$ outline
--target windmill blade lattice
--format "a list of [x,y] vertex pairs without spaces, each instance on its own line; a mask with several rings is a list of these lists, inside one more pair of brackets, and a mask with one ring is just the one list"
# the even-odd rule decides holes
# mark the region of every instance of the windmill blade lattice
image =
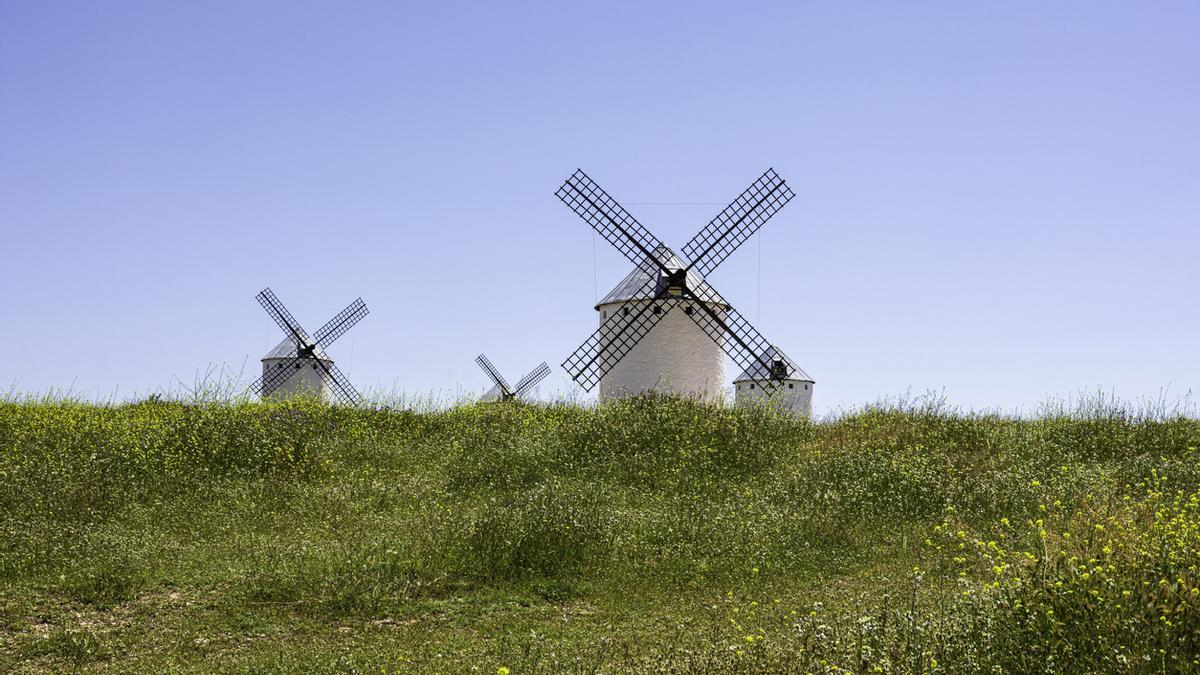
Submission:
[[694,270],[703,277],[715,270],[724,260],[746,241],[768,220],[794,197],[794,193],[773,169],[769,169],[745,191],[702,229],[695,237],[684,246],[681,252],[690,262],[686,269]]
[[272,368],[266,372],[253,383],[250,388],[256,393],[265,397],[270,395],[284,383],[290,379],[302,365],[303,359],[297,355],[294,348],[290,355],[286,356]]
[[481,353],[476,357],[475,361],[480,367],[493,381],[500,389],[501,398],[506,398],[510,396],[512,391],[504,377],[499,372],[485,355]]
[[314,333],[313,339],[318,347],[324,348],[330,345],[368,315],[369,311],[362,299],[358,298]]
[[[689,292],[689,296],[701,309],[688,315],[699,327],[721,346],[738,367],[745,371],[755,371],[761,368],[763,372],[772,373],[772,381],[785,379],[787,373],[777,374],[775,364],[764,356],[771,352],[772,344],[731,305],[717,294],[717,302],[702,300]],[[787,358],[788,372],[795,372],[800,369]],[[713,306],[715,304],[724,305],[724,310]],[[716,291],[710,289],[710,293],[715,295]]]
[[330,379],[333,384],[331,388],[338,400],[347,405],[354,406],[360,403],[362,397],[350,383],[346,377],[334,363],[320,360],[316,361],[317,366],[323,370]]
[[[652,299],[645,301],[627,314],[623,312],[606,321],[570,356],[561,365],[575,381],[589,391],[597,385],[606,373],[610,370],[662,320],[678,303],[678,299],[669,295],[665,288]],[[656,276],[644,285],[640,293],[652,293],[659,286],[659,280]]]
[[666,260],[660,260],[657,253],[666,247],[659,240],[581,170],[576,170],[556,192],[556,196],[575,212],[604,238],[638,267],[651,274],[669,271],[664,264]]
[[517,397],[522,397],[550,374],[551,370],[547,364],[543,361],[539,366],[519,380],[514,390],[513,395]]
[[264,309],[286,334],[303,343],[299,348],[311,347],[311,340],[299,323],[290,313],[278,299],[269,287],[257,294],[256,299]]

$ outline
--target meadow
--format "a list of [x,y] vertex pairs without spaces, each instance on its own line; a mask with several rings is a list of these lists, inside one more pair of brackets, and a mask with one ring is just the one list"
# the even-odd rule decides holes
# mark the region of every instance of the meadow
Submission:
[[162,672],[888,672],[1200,672],[1200,422],[1191,415],[1100,401],[1023,416],[960,412],[932,403],[873,406],[812,422],[758,409],[735,409],[674,399],[645,398],[601,405],[467,404],[425,412],[330,407],[313,401],[97,404],[11,397],[0,404],[0,670]]

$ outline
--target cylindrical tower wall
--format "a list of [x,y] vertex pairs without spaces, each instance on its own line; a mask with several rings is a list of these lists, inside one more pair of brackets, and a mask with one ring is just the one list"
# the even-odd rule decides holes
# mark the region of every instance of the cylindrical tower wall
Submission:
[[[600,381],[600,400],[621,397],[652,391],[713,400],[723,399],[726,379],[723,347],[698,326],[686,313],[687,303],[679,303],[654,326],[648,334],[610,369]],[[620,320],[625,309],[632,313],[640,310],[648,301],[636,300],[601,305],[597,308],[601,324]],[[613,346],[603,346],[600,359],[608,358]],[[714,307],[724,320],[724,308]]]
[[807,416],[811,415],[811,405],[814,383],[794,380],[786,380],[774,382],[738,380],[734,383],[735,401],[737,405],[755,405],[768,404],[775,405],[795,413]]
[[329,400],[331,393],[328,377],[323,369],[317,364],[316,359],[303,359],[290,365],[284,359],[264,359],[262,362],[264,375],[276,369],[281,368],[300,366],[296,373],[285,381],[266,398],[275,399],[284,399],[299,396],[314,396],[324,400]]

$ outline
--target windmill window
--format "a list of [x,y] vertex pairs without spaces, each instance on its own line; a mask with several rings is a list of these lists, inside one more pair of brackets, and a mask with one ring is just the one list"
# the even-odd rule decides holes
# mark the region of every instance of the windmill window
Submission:
[[607,310],[603,310],[605,311],[602,311],[602,319],[606,319],[607,317]]
[[754,389],[756,384],[752,383],[748,386],[750,386],[750,389]]
[[629,308],[627,307],[623,307],[622,310],[622,314],[624,315],[628,315],[629,313]]
[[661,307],[657,305],[652,306],[652,313],[656,315],[661,313]]
[[688,316],[693,314],[693,310],[692,306],[688,305],[690,306],[685,306],[685,312]]
[[805,390],[808,390],[809,386],[808,384],[805,384]]
[[789,389],[794,389],[794,385],[793,383],[789,383],[788,386]]

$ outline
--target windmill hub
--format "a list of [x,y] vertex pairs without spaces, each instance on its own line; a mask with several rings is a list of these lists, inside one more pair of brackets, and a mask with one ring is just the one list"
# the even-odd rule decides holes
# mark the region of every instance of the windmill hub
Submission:
[[788,375],[788,370],[786,362],[780,359],[775,359],[772,364],[771,373],[773,379],[780,380],[786,379]]
[[687,269],[680,268],[671,271],[667,277],[667,283],[672,295],[681,296],[687,289]]

